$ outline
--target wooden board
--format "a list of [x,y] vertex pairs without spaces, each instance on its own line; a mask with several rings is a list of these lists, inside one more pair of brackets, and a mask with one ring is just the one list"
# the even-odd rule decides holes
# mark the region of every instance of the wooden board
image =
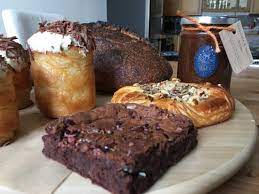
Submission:
[[[255,146],[257,131],[255,127],[255,122],[251,114],[241,103],[237,101],[236,111],[232,119],[224,123],[201,129],[198,138],[199,142],[197,148],[169,170],[147,193],[153,194],[160,193],[200,194],[208,192],[224,182],[240,169],[249,158]],[[41,154],[42,146],[41,136],[44,134],[43,127],[47,120],[39,112],[35,107],[21,111],[21,130],[19,131],[17,140],[11,145],[0,150],[0,193],[11,194],[25,193],[34,194],[96,194],[108,194],[109,192],[96,185],[92,184],[89,179],[85,179],[76,174],[71,172],[61,165],[46,158]],[[109,100],[109,97],[99,96],[96,103],[100,105]]]

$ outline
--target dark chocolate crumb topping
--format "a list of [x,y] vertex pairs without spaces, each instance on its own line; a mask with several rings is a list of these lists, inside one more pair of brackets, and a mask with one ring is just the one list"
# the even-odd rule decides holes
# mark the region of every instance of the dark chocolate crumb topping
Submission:
[[58,21],[49,23],[45,22],[39,24],[39,31],[42,32],[46,31],[60,34],[65,35],[71,35],[75,40],[79,42],[80,46],[81,46],[88,50],[94,50],[95,48],[95,42],[91,31],[88,27],[77,22],[73,22],[64,20],[60,21]]

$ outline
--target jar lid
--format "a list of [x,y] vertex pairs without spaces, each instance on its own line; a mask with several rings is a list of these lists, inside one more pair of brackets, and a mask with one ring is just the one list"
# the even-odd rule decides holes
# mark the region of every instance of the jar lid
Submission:
[[[237,22],[238,20],[238,18],[236,17],[220,16],[193,16],[191,17],[197,19],[200,24],[211,25],[230,25]],[[192,22],[184,18],[182,18],[181,21],[181,25],[186,25],[191,24],[189,25],[193,24]]]

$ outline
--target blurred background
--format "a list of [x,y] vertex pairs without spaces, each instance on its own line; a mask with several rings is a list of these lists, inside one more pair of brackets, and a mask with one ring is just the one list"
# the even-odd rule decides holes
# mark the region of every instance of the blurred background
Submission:
[[255,61],[257,65],[259,57],[259,0],[129,0],[107,0],[107,20],[112,23],[128,26],[131,30],[135,31],[152,42],[153,46],[157,48],[161,55],[172,61],[176,60],[177,61],[180,43],[181,22],[181,18],[176,15],[177,10],[181,10],[184,14],[194,16],[207,23],[212,25],[217,24],[222,22],[231,24],[241,19],[241,21]]
[[[180,42],[181,20],[176,14],[177,10],[182,10],[186,15],[197,16],[208,16],[205,21],[213,25],[219,20],[233,23],[234,21],[241,20],[243,26],[254,58],[257,62],[259,58],[259,0],[43,0],[9,0],[7,1],[1,1],[0,10],[9,9],[15,9],[28,11],[34,11],[60,14],[68,19],[84,22],[107,21],[111,23],[121,25],[129,28],[152,42],[153,46],[157,48],[161,55],[166,57],[169,60],[177,60]],[[0,33],[5,33],[2,18],[0,20]]]

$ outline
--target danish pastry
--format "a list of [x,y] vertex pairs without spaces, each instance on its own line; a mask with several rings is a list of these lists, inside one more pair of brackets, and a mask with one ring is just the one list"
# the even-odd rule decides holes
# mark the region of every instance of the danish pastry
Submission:
[[153,104],[161,108],[166,109],[174,113],[178,114],[182,114],[190,118],[193,122],[196,127],[203,127],[215,124],[226,120],[230,118],[235,108],[235,103],[233,98],[228,91],[227,91],[222,87],[213,85],[209,83],[200,84],[192,83],[183,83],[176,79],[172,79],[171,81],[167,80],[159,83],[143,84],[145,85],[135,84],[132,86],[127,86],[120,89],[116,91],[112,99],[112,103],[136,103],[145,105],[149,105]]

